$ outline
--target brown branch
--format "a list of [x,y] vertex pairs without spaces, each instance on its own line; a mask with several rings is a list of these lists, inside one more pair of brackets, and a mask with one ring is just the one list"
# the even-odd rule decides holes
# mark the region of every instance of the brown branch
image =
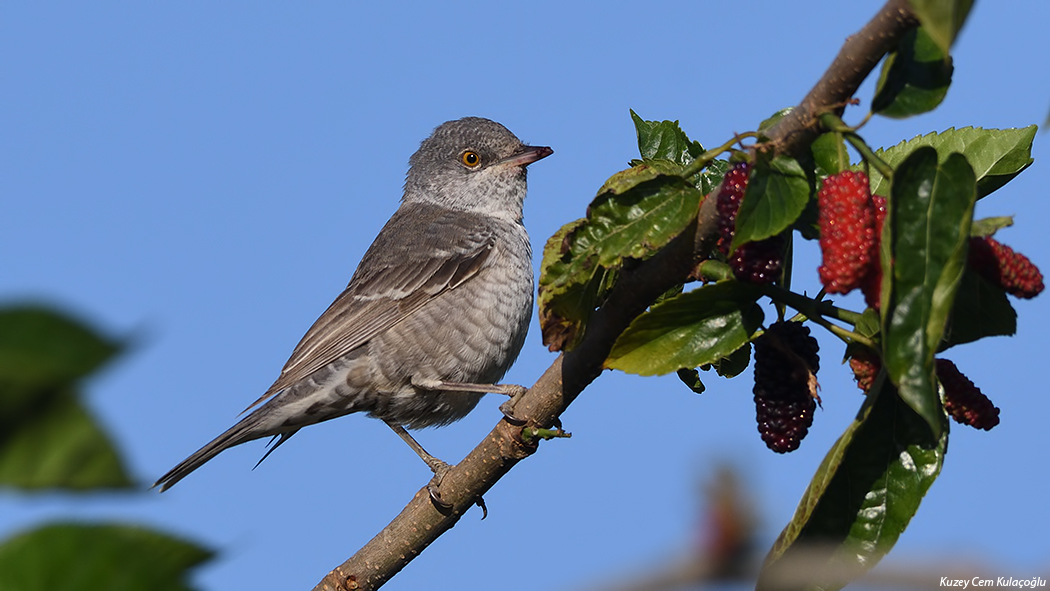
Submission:
[[[556,424],[561,413],[601,373],[605,359],[617,337],[635,317],[672,286],[686,281],[703,255],[711,250],[713,236],[717,233],[714,199],[705,199],[695,224],[649,259],[626,266],[605,304],[595,313],[581,342],[571,351],[560,356],[518,402],[513,413],[531,425],[548,428]],[[502,419],[474,450],[447,473],[440,486],[443,501],[451,504],[450,510],[439,510],[430,500],[426,487],[421,488],[401,513],[391,523],[348,560],[334,569],[315,587],[315,591],[337,591],[378,588],[449,528],[519,461],[534,452],[537,446],[521,440],[522,429]],[[767,133],[778,152],[791,153],[807,145],[818,132],[816,117],[833,105],[843,105],[885,53],[917,21],[909,14],[905,0],[890,0],[869,24],[847,40],[835,61],[800,105]]]

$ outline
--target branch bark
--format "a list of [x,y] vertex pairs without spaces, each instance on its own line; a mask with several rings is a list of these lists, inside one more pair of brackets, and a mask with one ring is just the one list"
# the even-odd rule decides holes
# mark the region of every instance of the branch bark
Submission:
[[[581,342],[572,351],[561,354],[517,404],[513,413],[533,426],[548,428],[558,423],[558,417],[602,371],[604,361],[620,333],[662,293],[689,278],[697,263],[710,251],[717,232],[717,214],[714,199],[704,199],[695,223],[650,259],[625,267],[605,304],[594,315]],[[376,590],[449,528],[518,462],[536,451],[538,445],[522,440],[523,428],[501,420],[474,450],[446,474],[440,486],[442,499],[452,506],[444,511],[431,502],[426,486],[422,487],[397,517],[359,551],[320,580],[314,591]],[[778,153],[795,153],[804,148],[820,133],[818,115],[832,108],[840,114],[848,100],[879,61],[908,30],[918,25],[905,0],[890,0],[865,27],[847,39],[836,59],[802,102],[767,133]]]

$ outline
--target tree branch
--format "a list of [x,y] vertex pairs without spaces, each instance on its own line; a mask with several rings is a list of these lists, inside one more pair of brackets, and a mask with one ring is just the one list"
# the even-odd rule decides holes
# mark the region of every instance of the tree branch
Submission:
[[[697,265],[711,249],[717,232],[717,213],[714,199],[704,199],[695,223],[650,259],[626,265],[603,307],[596,311],[581,342],[573,350],[559,356],[516,405],[513,413],[531,425],[548,428],[556,424],[561,413],[602,372],[604,361],[620,333],[663,292],[689,279]],[[441,511],[431,502],[426,487],[421,488],[398,516],[358,552],[323,578],[314,591],[376,590],[449,528],[519,461],[535,452],[537,446],[521,440],[522,428],[502,419],[476,448],[446,474],[440,485],[442,499],[452,507]],[[818,115],[831,109],[840,114],[846,102],[887,51],[917,22],[903,0],[890,0],[862,30],[848,38],[837,58],[800,105],[767,132],[777,152],[792,153],[806,147],[819,132]]]

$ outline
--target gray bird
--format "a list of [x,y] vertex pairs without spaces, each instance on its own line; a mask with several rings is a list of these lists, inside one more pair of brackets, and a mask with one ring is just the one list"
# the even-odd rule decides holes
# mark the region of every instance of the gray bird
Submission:
[[439,474],[447,465],[425,452],[404,429],[446,425],[467,415],[486,392],[513,394],[521,388],[497,385],[516,358],[525,339],[533,307],[533,277],[530,242],[522,222],[526,183],[526,166],[553,153],[549,147],[526,146],[501,124],[483,118],[469,117],[440,124],[410,159],[401,205],[374,240],[345,289],[305,334],[271,387],[245,411],[257,409],[162,476],[155,485],[164,491],[225,449],[263,436],[278,438],[263,458],[303,427],[360,411],[385,421]]

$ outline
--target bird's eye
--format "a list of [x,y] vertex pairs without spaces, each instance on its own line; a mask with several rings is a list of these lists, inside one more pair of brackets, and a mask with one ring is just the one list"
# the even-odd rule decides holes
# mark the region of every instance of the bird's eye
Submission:
[[479,165],[481,161],[480,156],[476,152],[468,150],[462,154],[461,159],[464,165],[473,168]]

